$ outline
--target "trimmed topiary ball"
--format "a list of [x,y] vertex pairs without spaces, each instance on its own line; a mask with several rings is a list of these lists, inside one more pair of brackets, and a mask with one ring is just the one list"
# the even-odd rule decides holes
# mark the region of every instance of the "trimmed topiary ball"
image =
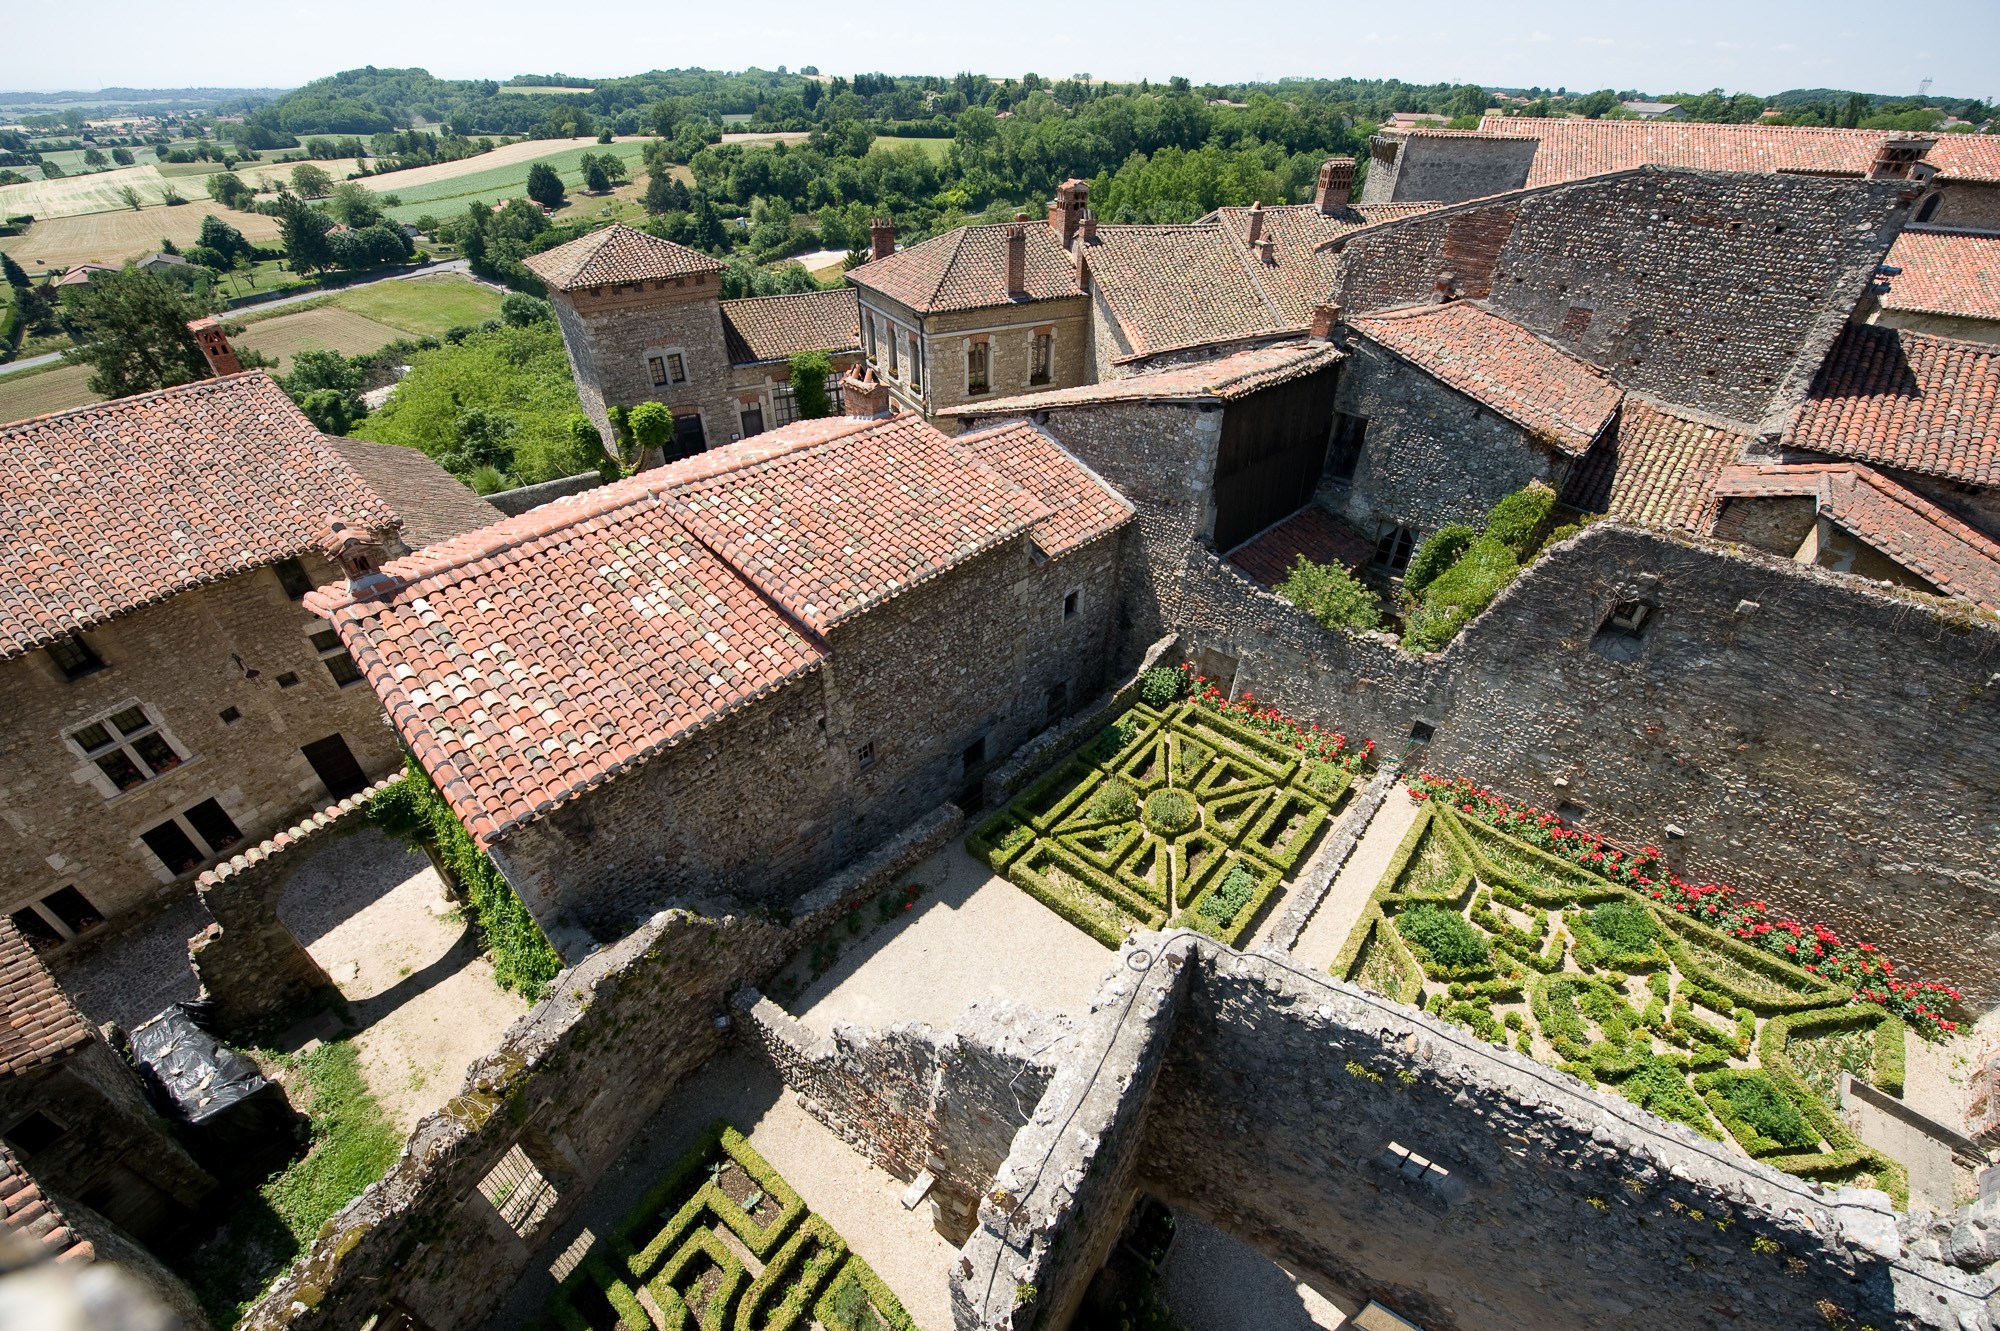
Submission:
[[1155,792],[1147,798],[1144,811],[1146,824],[1158,833],[1171,836],[1184,831],[1196,821],[1197,811],[1193,801],[1183,792],[1173,789],[1164,789]]

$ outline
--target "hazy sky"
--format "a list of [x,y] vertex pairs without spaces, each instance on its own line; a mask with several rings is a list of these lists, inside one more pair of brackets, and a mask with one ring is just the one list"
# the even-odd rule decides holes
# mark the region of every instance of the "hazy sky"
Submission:
[[1816,85],[1910,95],[1930,76],[1934,95],[1991,98],[2000,94],[2000,4],[1993,0],[1941,0],[1904,7],[1848,0],[1562,0],[1443,0],[1439,3],[1185,0],[1087,4],[1024,0],[999,5],[767,0],[639,6],[605,0],[492,0],[480,5],[422,5],[375,0],[306,6],[281,0],[241,12],[239,25],[162,20],[158,5],[109,0],[93,6],[85,40],[32,40],[39,21],[4,20],[16,58],[0,63],[0,87],[43,90],[131,86],[289,86],[356,65],[421,66],[441,77],[495,77],[546,71],[606,78],[661,67],[817,66],[824,72],[950,73],[966,68],[994,75],[1090,73],[1120,80],[1183,74],[1198,82],[1293,76],[1342,76],[1465,81],[1486,85],[1698,91],[1714,87],[1763,93]]

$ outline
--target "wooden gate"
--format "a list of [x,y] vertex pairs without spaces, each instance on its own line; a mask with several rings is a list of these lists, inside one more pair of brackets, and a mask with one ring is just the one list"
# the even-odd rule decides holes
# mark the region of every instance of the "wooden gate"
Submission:
[[1332,425],[1337,368],[1330,367],[1306,377],[1253,394],[1226,406],[1214,485],[1216,508],[1214,544],[1225,553],[1310,503],[1322,475]]

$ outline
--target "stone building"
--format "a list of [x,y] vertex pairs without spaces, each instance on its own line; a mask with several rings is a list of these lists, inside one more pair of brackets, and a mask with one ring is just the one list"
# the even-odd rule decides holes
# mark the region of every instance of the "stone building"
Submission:
[[36,946],[48,949],[171,890],[243,840],[263,836],[398,764],[397,742],[346,650],[298,602],[333,570],[314,552],[313,539],[332,511],[344,512],[398,550],[484,525],[495,513],[420,453],[359,441],[324,439],[266,374],[253,372],[117,400],[0,428],[0,469],[9,498],[0,533],[11,569],[9,594],[0,599],[0,819],[0,873],[7,885],[1,905]]
[[1024,423],[947,438],[912,415],[803,421],[530,512],[385,567],[386,586],[324,589],[310,597],[381,698],[400,736],[557,942],[579,943],[576,924],[613,937],[669,897],[724,892],[776,905],[901,827],[1100,690],[1119,619],[1120,546],[1132,507],[1042,431]]
[[835,352],[836,374],[858,362],[860,337],[852,291],[816,292],[732,301],[720,300],[723,264],[709,256],[618,223],[524,261],[549,289],[583,407],[605,440],[614,437],[608,409],[658,401],[669,408],[677,422],[671,457],[683,457],[761,432],[796,416],[785,359],[798,350]]
[[1889,327],[1906,328],[1947,337],[2000,343],[2000,216],[1978,231],[1914,225],[1906,228],[1891,248],[1885,268],[1887,290],[1870,322]]

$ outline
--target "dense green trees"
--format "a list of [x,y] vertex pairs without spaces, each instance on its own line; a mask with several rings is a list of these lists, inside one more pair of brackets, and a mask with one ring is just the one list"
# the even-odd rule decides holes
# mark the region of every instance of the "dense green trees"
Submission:
[[285,190],[280,190],[272,208],[279,222],[281,243],[295,272],[324,271],[335,266],[335,254],[327,234],[333,223],[326,211],[311,207]]
[[99,272],[88,282],[63,288],[62,313],[81,344],[64,352],[65,363],[92,365],[89,388],[107,398],[117,398],[210,377],[209,367],[186,324],[211,313],[205,301],[183,293],[159,277],[131,266],[119,272]]
[[565,201],[565,189],[557,172],[545,162],[536,162],[530,167],[525,188],[529,198],[551,210],[561,207]]

